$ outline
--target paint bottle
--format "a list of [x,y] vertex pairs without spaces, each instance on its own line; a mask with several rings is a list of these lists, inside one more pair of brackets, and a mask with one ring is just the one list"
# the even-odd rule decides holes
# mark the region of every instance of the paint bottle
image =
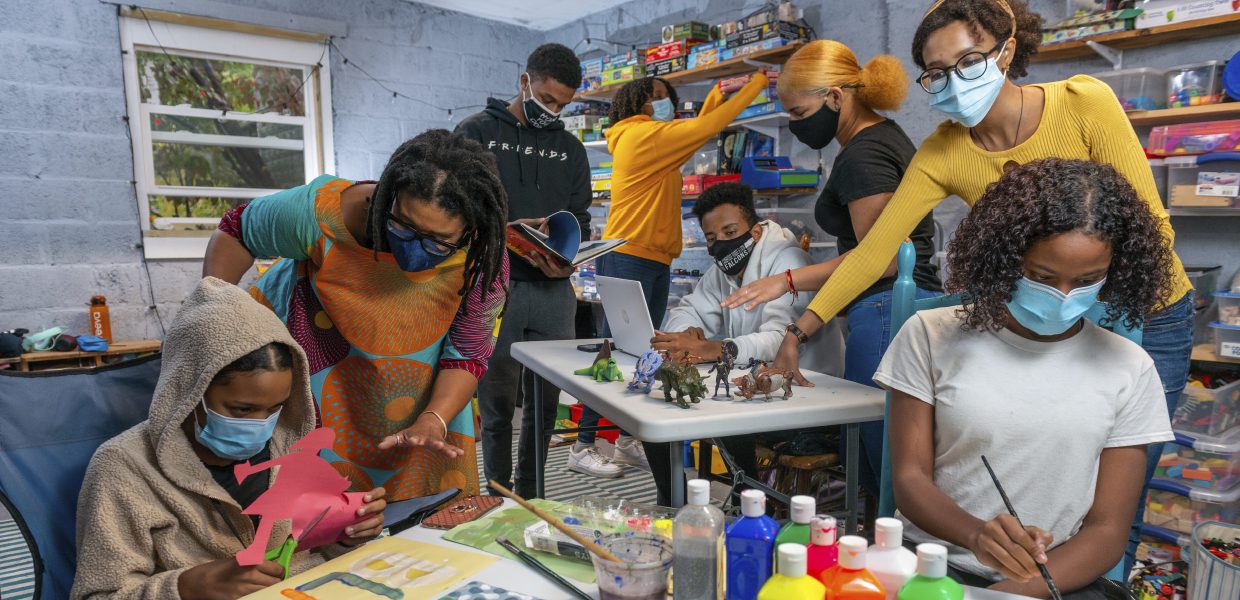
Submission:
[[822,600],[827,591],[821,582],[807,575],[807,548],[799,544],[789,543],[778,547],[778,573],[772,576],[761,589],[757,596],[757,600]]
[[811,542],[807,549],[807,572],[812,577],[817,578],[826,570],[838,564],[837,525],[835,518],[830,516],[823,515],[814,517],[811,521]]
[[944,545],[924,543],[917,546],[917,573],[899,592],[896,600],[963,600],[964,593],[961,585],[947,576],[948,554]]
[[109,308],[106,304],[106,298],[101,295],[91,296],[90,302],[88,331],[91,335],[103,338],[110,344],[112,343],[112,335],[110,323]]
[[885,593],[881,584],[866,568],[866,559],[867,547],[865,538],[857,536],[842,536],[839,541],[839,563],[821,574],[820,579],[826,587],[826,600],[885,600]]
[[675,517],[673,528],[673,596],[675,600],[717,600],[723,598],[724,581],[723,576],[723,531],[725,520],[722,512],[710,504],[710,484],[707,480],[695,479],[687,483],[687,504],[680,508]]
[[786,543],[795,543],[804,546],[808,546],[810,542],[810,522],[814,515],[816,504],[815,499],[809,496],[793,496],[790,500],[790,521],[784,524],[777,536],[775,542],[776,547]]
[[770,579],[773,571],[774,540],[779,531],[779,524],[765,513],[766,496],[761,490],[746,490],[741,493],[742,518],[735,521],[727,528],[725,536],[727,563],[727,575],[726,598],[730,600],[754,600],[765,582]]
[[895,600],[899,591],[916,573],[918,561],[916,555],[902,545],[903,523],[896,518],[878,518],[875,523],[875,544],[869,548],[866,559],[866,567],[883,586],[888,600]]

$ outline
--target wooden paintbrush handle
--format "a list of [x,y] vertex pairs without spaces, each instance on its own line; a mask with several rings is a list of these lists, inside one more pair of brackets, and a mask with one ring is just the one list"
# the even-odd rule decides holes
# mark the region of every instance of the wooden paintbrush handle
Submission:
[[574,540],[595,554],[607,560],[619,563],[625,562],[594,542],[582,536],[571,528],[564,524],[561,520],[542,511],[508,489],[494,481],[490,481],[488,485],[492,489],[520,504],[521,506]]

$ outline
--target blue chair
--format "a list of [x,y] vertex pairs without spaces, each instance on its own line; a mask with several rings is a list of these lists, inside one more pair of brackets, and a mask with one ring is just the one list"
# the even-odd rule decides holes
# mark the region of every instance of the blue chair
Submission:
[[100,444],[147,418],[161,363],[159,354],[147,358],[89,370],[26,372],[0,371],[0,500],[14,517],[33,558],[35,582],[34,598],[69,598],[76,567],[75,533],[77,500],[89,461]]
[[[901,245],[897,260],[898,275],[893,290],[891,334],[893,339],[905,322],[916,312],[961,304],[961,296],[956,294],[924,299],[916,299],[916,286],[913,277],[916,256],[913,244],[906,241]],[[879,516],[893,516],[895,511],[887,428],[884,426],[880,481]],[[1142,341],[1143,331],[1141,327],[1130,329],[1119,323],[1107,324],[1111,330],[1139,345]],[[1106,306],[1099,301],[1085,315],[1087,319],[1099,324],[1105,316]],[[1121,563],[1108,572],[1106,576],[1110,580],[1125,581]],[[884,421],[889,415],[891,396],[888,392],[884,415]]]

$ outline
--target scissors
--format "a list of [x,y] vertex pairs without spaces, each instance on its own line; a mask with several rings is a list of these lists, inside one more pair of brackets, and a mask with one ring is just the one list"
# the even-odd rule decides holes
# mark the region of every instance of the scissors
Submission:
[[291,560],[296,551],[299,540],[303,539],[307,534],[315,528],[330,511],[331,507],[329,506],[316,516],[297,538],[291,536],[285,540],[283,544],[269,551],[265,555],[265,560],[276,561],[284,570],[284,574],[283,579],[288,579]]

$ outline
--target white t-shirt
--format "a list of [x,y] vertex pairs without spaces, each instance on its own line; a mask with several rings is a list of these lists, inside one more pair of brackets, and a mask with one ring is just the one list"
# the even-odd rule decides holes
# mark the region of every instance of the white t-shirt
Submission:
[[[907,393],[934,406],[934,484],[963,509],[979,519],[989,520],[1007,511],[979,456],[986,455],[1024,524],[1039,527],[1054,535],[1056,546],[1075,534],[1092,504],[1100,455],[1104,448],[1140,445],[1173,439],[1163,389],[1154,365],[1141,346],[1086,321],[1081,331],[1065,341],[1047,343],[1028,340],[1006,329],[998,331],[962,331],[957,306],[919,312],[907,321],[892,342],[873,379],[885,387]],[[969,550],[946,543],[951,566],[995,580],[1001,579],[998,573],[980,564]],[[940,542],[902,516],[907,537],[917,542]]]

